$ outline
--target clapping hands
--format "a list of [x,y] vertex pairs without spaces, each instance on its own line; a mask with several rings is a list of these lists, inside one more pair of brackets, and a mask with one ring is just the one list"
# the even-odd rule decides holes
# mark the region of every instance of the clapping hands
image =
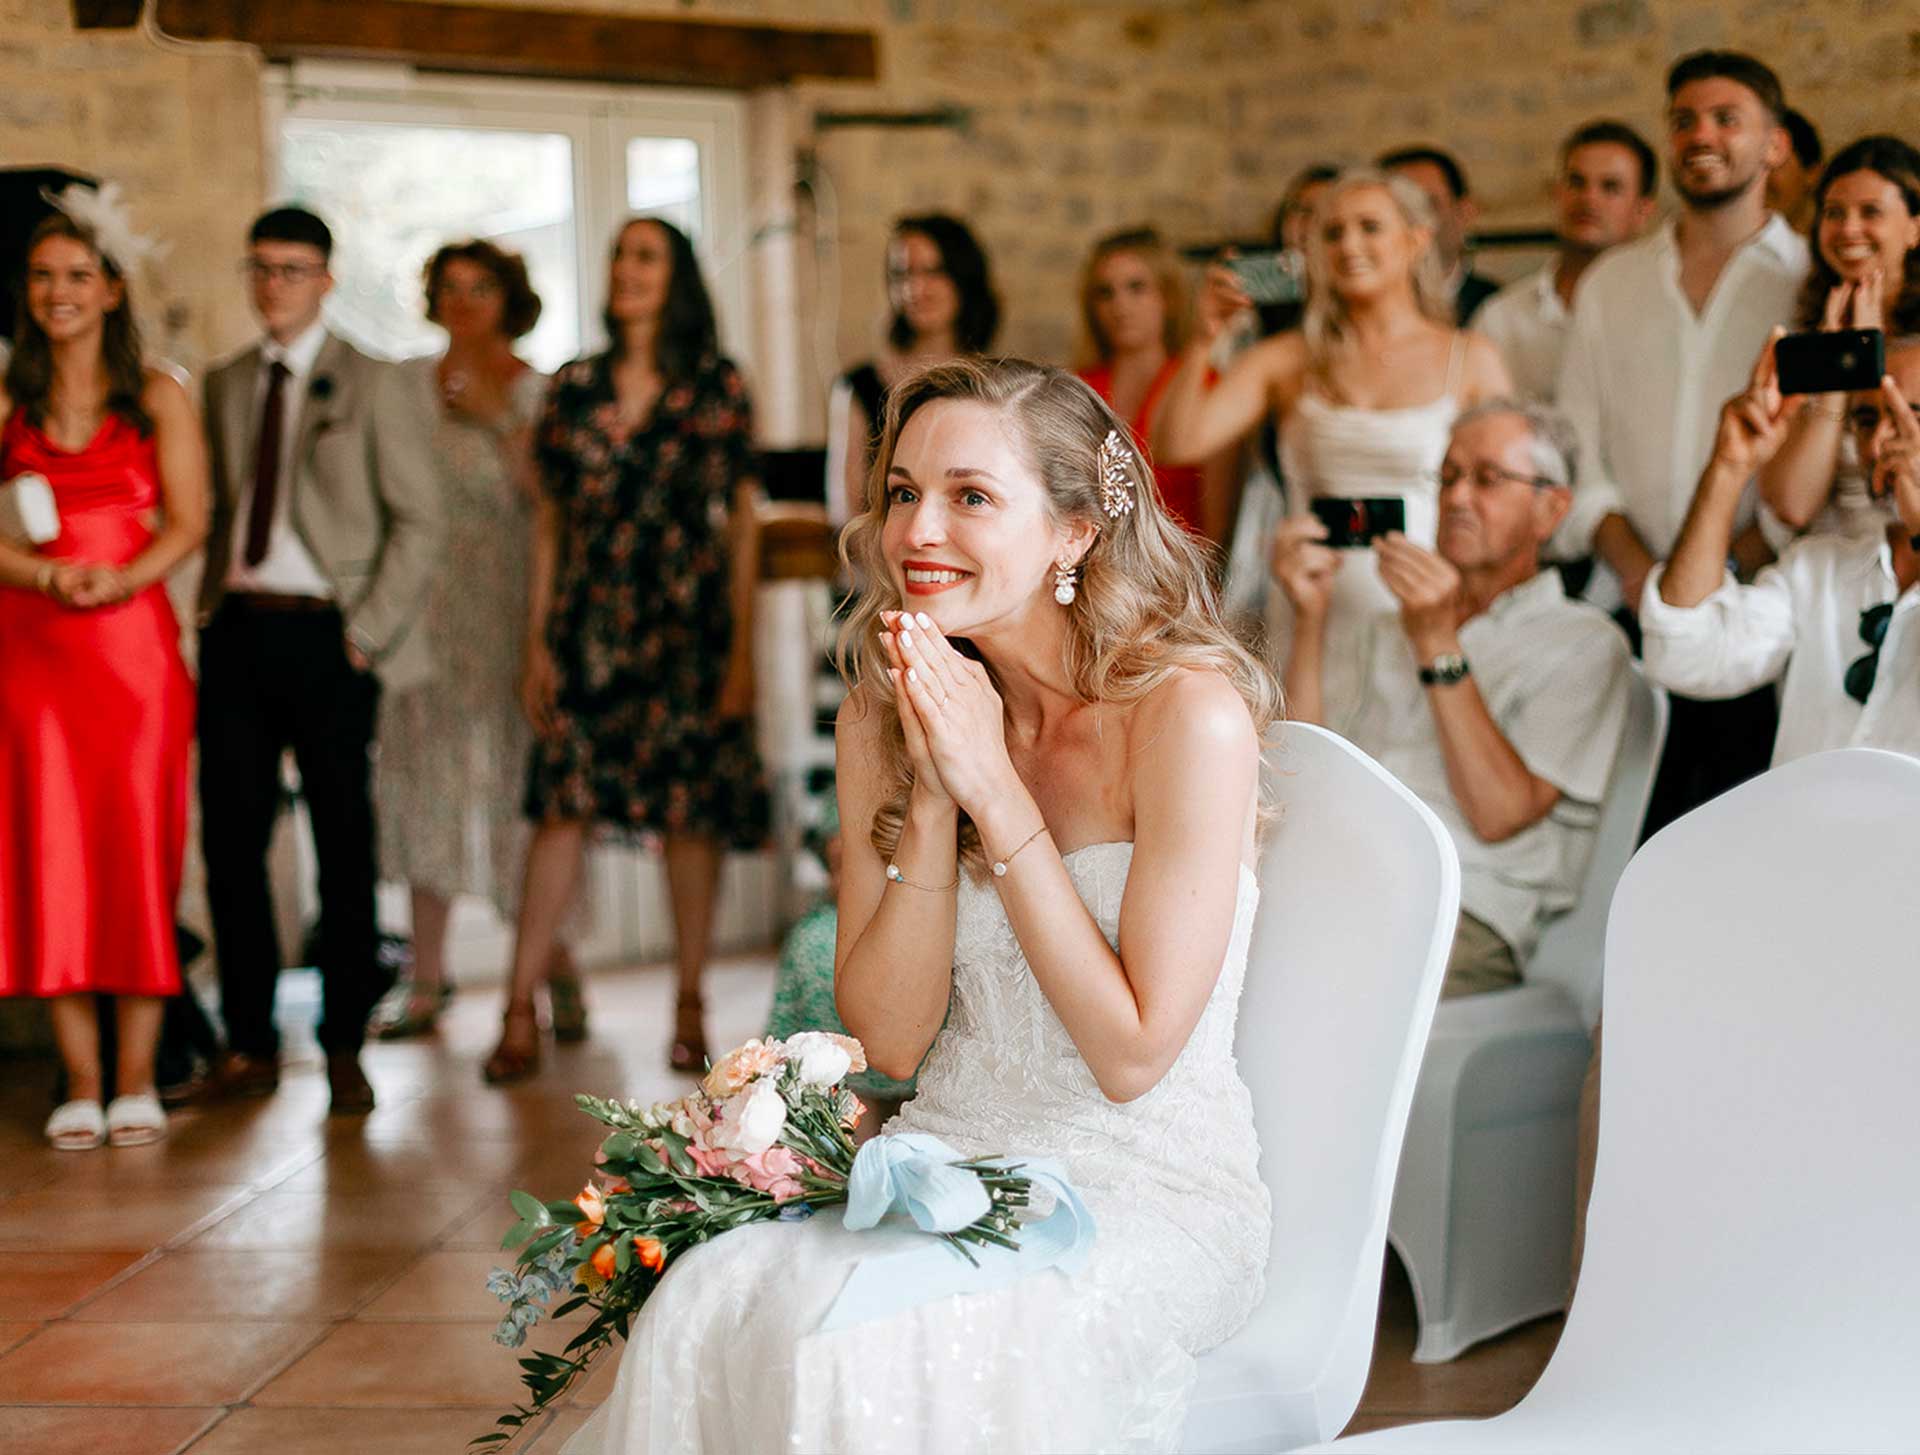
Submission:
[[960,654],[926,614],[881,612],[882,636],[914,780],[914,794],[937,804],[951,803],[975,817],[1016,776],[1006,750],[1004,706],[984,666]]

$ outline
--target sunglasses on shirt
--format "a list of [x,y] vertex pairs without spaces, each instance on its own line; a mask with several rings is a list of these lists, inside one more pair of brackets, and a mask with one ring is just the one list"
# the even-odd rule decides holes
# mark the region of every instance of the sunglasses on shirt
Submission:
[[1884,603],[1861,610],[1859,637],[1870,649],[1849,665],[1843,677],[1843,686],[1848,695],[1863,705],[1868,701],[1876,680],[1880,654],[1887,635],[1893,608],[1892,603]]

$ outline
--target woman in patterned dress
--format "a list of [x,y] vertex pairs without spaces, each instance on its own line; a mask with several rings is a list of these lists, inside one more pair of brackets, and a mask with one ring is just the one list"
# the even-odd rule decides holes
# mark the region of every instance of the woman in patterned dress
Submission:
[[532,996],[581,873],[587,833],[592,827],[662,837],[675,926],[679,989],[670,1064],[692,1070],[705,1063],[701,992],[722,852],[760,846],[768,831],[769,799],[752,737],[751,611],[757,544],[752,523],[757,487],[749,398],[737,369],[719,354],[712,306],[687,237],[665,221],[640,217],[625,224],[614,242],[605,319],[612,348],[559,371],[535,442],[544,493],[536,509],[523,700],[536,729],[524,807],[536,825],[528,853],[513,970],[500,1043],[483,1068],[489,1082],[516,1080],[537,1069],[539,1045]]
[[[413,968],[374,1012],[370,1029],[383,1040],[431,1032],[451,990],[444,955],[452,900],[461,893],[486,899],[505,920],[516,915],[526,832],[519,802],[531,732],[516,698],[527,599],[528,537],[535,495],[530,441],[545,400],[547,380],[515,354],[512,346],[538,322],[542,308],[521,258],[482,239],[439,248],[426,267],[427,318],[448,332],[447,350],[402,365],[429,377],[431,395],[442,403],[434,438],[446,507],[449,540],[420,625],[430,634],[439,670],[431,683],[394,699],[384,713],[380,740],[381,866],[385,876],[411,886]],[[556,944],[548,974],[553,1028],[562,1040],[585,1034],[584,1007],[565,945]]]

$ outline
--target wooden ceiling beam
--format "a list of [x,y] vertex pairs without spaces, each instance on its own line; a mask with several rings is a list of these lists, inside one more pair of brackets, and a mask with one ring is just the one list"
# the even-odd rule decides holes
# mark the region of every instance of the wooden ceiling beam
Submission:
[[143,0],[72,0],[71,7],[75,28],[79,30],[98,29],[127,29],[138,25]]
[[[271,60],[322,58],[400,62],[431,69],[589,81],[749,89],[807,78],[874,80],[879,72],[874,33],[616,15],[604,12],[389,0],[156,0],[156,21],[162,33],[182,41],[237,41],[258,47]],[[139,5],[109,0],[73,0],[76,12],[130,9],[137,21]]]

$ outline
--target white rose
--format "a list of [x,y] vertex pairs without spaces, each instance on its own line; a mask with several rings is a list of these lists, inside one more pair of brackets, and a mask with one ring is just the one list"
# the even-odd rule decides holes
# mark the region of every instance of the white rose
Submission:
[[804,1031],[788,1037],[785,1042],[789,1062],[803,1084],[822,1087],[835,1085],[850,1072],[852,1063],[848,1052],[832,1038],[820,1032]]
[[722,1117],[709,1136],[710,1142],[717,1147],[751,1156],[764,1152],[774,1145],[784,1128],[787,1114],[786,1102],[770,1079],[762,1079],[727,1100],[722,1106]]

